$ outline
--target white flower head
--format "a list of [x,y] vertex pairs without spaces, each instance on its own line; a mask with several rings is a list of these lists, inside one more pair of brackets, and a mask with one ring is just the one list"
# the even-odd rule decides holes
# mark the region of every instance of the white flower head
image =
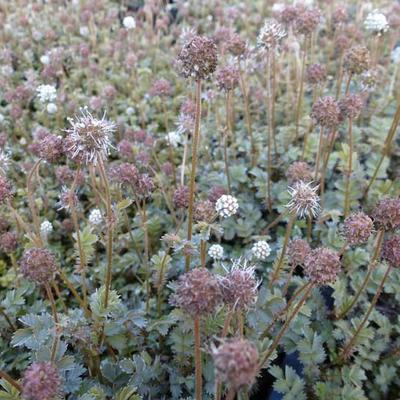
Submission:
[[86,26],[82,26],[79,28],[79,32],[81,36],[85,37],[89,36],[89,34],[90,32],[88,27]]
[[53,103],[49,103],[48,105],[47,103],[46,109],[49,114],[54,114],[56,113],[58,109],[57,105]]
[[129,116],[133,115],[135,111],[135,109],[133,107],[129,106],[126,110],[126,114]]
[[10,165],[10,157],[9,153],[3,150],[0,150],[0,172],[2,175],[6,175]]
[[254,257],[260,260],[266,260],[269,255],[270,255],[271,251],[269,244],[265,241],[259,241],[255,243],[254,243],[252,247],[251,251]]
[[96,165],[99,160],[105,160],[109,153],[111,146],[111,136],[115,129],[115,124],[107,119],[105,112],[100,120],[96,118],[86,108],[81,108],[81,115],[74,118],[76,119],[69,118],[71,127],[66,130],[68,136],[66,139],[67,143],[66,148],[67,156],[73,160],[90,164]]
[[168,145],[172,145],[171,146],[176,148],[178,145],[182,143],[182,136],[180,132],[176,131],[172,131],[168,133],[167,134],[167,141]]
[[226,218],[236,214],[238,210],[239,207],[238,200],[234,197],[230,195],[222,195],[217,201],[215,207],[216,210],[218,214],[221,218]]
[[135,29],[136,25],[136,21],[135,21],[134,17],[130,16],[125,16],[123,20],[123,25],[126,29],[131,30],[131,29]]
[[224,250],[222,246],[218,244],[211,245],[208,251],[208,255],[215,260],[219,260],[223,258],[224,254]]
[[97,226],[103,223],[104,221],[100,210],[96,208],[96,209],[91,210],[91,211],[88,218],[91,225],[93,225]]
[[317,196],[318,185],[314,187],[312,186],[312,182],[306,183],[302,181],[297,181],[293,186],[288,188],[288,191],[291,196],[291,201],[286,205],[291,213],[295,213],[299,218],[303,218],[307,216],[315,217],[319,214],[320,210],[320,200],[318,194]]
[[41,223],[40,230],[41,235],[43,238],[47,238],[47,237],[53,230],[53,226],[51,222],[47,220],[45,220]]
[[267,50],[278,47],[282,39],[286,36],[286,32],[282,24],[274,19],[267,19],[261,29],[257,38],[257,47],[266,49]]
[[56,99],[57,95],[55,86],[45,84],[44,85],[40,85],[37,89],[37,91],[40,102],[45,103],[52,102]]
[[45,54],[40,57],[40,62],[44,65],[49,65],[50,63],[50,58],[48,54]]
[[389,25],[386,16],[377,10],[375,10],[370,13],[369,13],[364,21],[364,25],[365,29],[379,35],[389,30]]

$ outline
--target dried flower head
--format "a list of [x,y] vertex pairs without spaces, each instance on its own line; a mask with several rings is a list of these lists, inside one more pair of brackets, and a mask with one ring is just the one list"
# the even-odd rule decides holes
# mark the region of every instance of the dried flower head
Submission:
[[78,162],[83,162],[87,164],[97,164],[99,160],[105,160],[109,153],[111,146],[111,136],[115,129],[115,124],[105,119],[105,113],[101,119],[94,118],[87,108],[81,108],[81,116],[76,116],[75,119],[70,118],[69,120],[71,127],[66,130],[67,136],[65,146],[65,151],[68,157]]
[[253,244],[251,251],[253,255],[256,259],[262,260],[266,260],[270,254],[271,253],[271,249],[269,245],[266,241],[261,240]]
[[211,258],[215,260],[219,260],[223,258],[224,256],[224,250],[222,246],[218,244],[211,245],[208,251],[208,254]]
[[363,99],[360,95],[356,94],[348,94],[343,98],[339,100],[339,106],[342,116],[342,118],[351,118],[353,119],[358,117],[361,111],[364,104],[364,100]]
[[306,78],[308,82],[312,85],[319,85],[323,83],[326,79],[327,74],[326,67],[320,64],[311,64],[307,69],[306,74]]
[[277,48],[280,44],[281,40],[286,36],[286,32],[283,26],[279,22],[274,19],[267,19],[264,23],[263,27],[261,29],[257,38],[257,46],[264,49],[268,50]]
[[217,48],[213,40],[197,34],[184,44],[178,56],[178,65],[182,75],[186,78],[192,77],[196,80],[201,80],[206,78],[215,71],[217,64]]
[[238,34],[234,33],[232,34],[231,34],[229,39],[227,43],[227,50],[234,56],[239,57],[244,55],[246,51],[246,44],[244,40]]
[[370,62],[370,54],[368,49],[364,46],[355,46],[350,48],[345,52],[343,65],[345,70],[350,74],[354,74],[358,75],[368,70]]
[[68,187],[64,186],[63,186],[61,190],[61,192],[59,196],[59,200],[57,203],[57,210],[59,211],[64,210],[66,211],[70,211],[72,204],[72,207],[77,208],[79,204],[79,200],[77,195],[76,192],[72,192]]
[[194,210],[194,219],[199,222],[201,221],[209,223],[214,219],[215,211],[215,210],[214,206],[212,202],[208,200],[204,200],[206,201],[199,201],[195,203]]
[[291,196],[291,199],[287,206],[291,213],[295,213],[299,218],[310,217],[315,217],[319,214],[320,210],[320,200],[317,194],[318,189],[318,185],[313,187],[311,182],[306,183],[302,181],[296,181],[294,185],[288,188],[288,191]]
[[304,272],[312,282],[322,285],[332,283],[336,280],[339,273],[341,269],[341,265],[340,258],[337,252],[326,248],[321,247],[311,251],[308,255],[305,260],[304,267]]
[[238,202],[236,198],[230,195],[223,195],[216,201],[215,208],[215,209],[218,214],[221,218],[226,218],[236,214],[238,210],[239,206]]
[[318,27],[320,23],[321,19],[321,12],[317,9],[309,9],[305,8],[299,11],[294,22],[294,25],[296,32],[305,35],[309,35],[313,33]]
[[7,253],[11,253],[17,249],[18,245],[18,237],[16,233],[14,232],[9,231],[4,233],[0,235],[0,248],[3,252]]
[[300,265],[304,265],[306,257],[308,256],[311,251],[311,248],[309,244],[306,240],[300,239],[295,239],[289,242],[287,253],[289,258],[289,260],[290,264],[294,266]]
[[173,197],[173,201],[174,205],[178,208],[187,208],[189,204],[189,188],[186,186],[179,186],[174,192]]
[[235,338],[224,342],[217,348],[213,348],[212,353],[216,371],[216,375],[233,390],[237,390],[244,386],[253,384],[259,369],[259,354],[255,345],[247,340],[240,338]]
[[54,256],[52,252],[46,249],[42,248],[32,248],[25,251],[20,262],[21,272],[26,278],[35,282],[39,284],[45,284],[50,282],[53,278],[56,272],[56,261]]
[[61,137],[56,135],[48,134],[42,138],[39,142],[39,147],[38,149],[40,157],[50,163],[56,163],[63,154],[63,141]]
[[364,21],[364,25],[365,29],[379,35],[388,31],[389,27],[389,25],[386,16],[377,10],[375,10],[370,13],[369,13]]
[[22,381],[22,396],[24,400],[54,400],[60,396],[61,388],[61,380],[59,372],[56,366],[50,362],[34,362],[25,372]]
[[293,24],[296,19],[299,12],[299,8],[295,6],[291,5],[285,5],[283,9],[281,11],[279,16],[279,20],[283,23],[288,26],[292,24]]
[[176,306],[183,309],[186,312],[193,317],[204,315],[213,312],[220,303],[221,301],[221,294],[219,282],[216,276],[205,268],[198,267],[191,271],[180,276],[178,282],[176,289],[175,294],[171,296],[171,303]]
[[12,197],[12,189],[11,185],[7,179],[2,175],[0,173],[0,204],[4,203]]
[[372,213],[372,217],[377,228],[381,229],[390,230],[397,230],[400,226],[400,198],[386,198],[379,201]]
[[312,180],[313,172],[310,166],[306,162],[300,161],[296,161],[289,166],[286,172],[286,176],[288,180],[289,183],[292,184],[298,181],[309,182]]
[[222,295],[224,304],[233,309],[244,311],[248,310],[252,306],[256,303],[258,295],[258,290],[259,282],[256,278],[255,273],[255,267],[252,265],[248,265],[247,260],[237,259],[239,260],[233,260],[233,264],[227,274],[219,279],[220,281]]
[[348,244],[353,245],[359,245],[366,242],[369,238],[372,232],[373,228],[373,222],[371,218],[362,212],[358,212],[349,216],[349,217],[345,219],[343,227],[343,234]]
[[382,248],[382,259],[386,261],[391,265],[398,268],[400,267],[400,235],[396,235],[391,238],[385,241]]
[[318,124],[322,127],[330,129],[336,129],[340,122],[340,109],[337,101],[333,97],[329,96],[325,96],[318,99],[314,104],[312,108],[311,115],[312,119]]
[[234,66],[233,65],[229,65],[219,69],[216,74],[217,84],[220,90],[231,91],[238,85],[239,79],[239,73],[238,69]]
[[171,91],[171,86],[170,82],[165,79],[160,79],[156,81],[155,81],[152,86],[149,92],[150,96],[159,96],[161,97],[170,95]]

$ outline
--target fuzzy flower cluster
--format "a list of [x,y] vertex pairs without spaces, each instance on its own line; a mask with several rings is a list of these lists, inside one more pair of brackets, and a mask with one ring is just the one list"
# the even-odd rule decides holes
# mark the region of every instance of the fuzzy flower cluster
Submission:
[[382,13],[377,10],[372,11],[374,12],[369,13],[364,21],[364,25],[365,29],[379,35],[388,31],[389,27],[389,25],[386,16]]
[[386,261],[391,265],[396,268],[400,268],[400,235],[396,235],[391,238],[385,241],[385,242],[382,248],[382,259]]
[[302,34],[308,36],[315,32],[319,25],[321,20],[321,12],[317,9],[311,9],[305,8],[298,13],[294,21],[295,26],[294,26],[297,33]]
[[353,119],[358,117],[364,105],[364,101],[362,97],[360,95],[356,94],[350,94],[348,95],[347,95],[343,98],[339,100],[339,107],[343,118],[344,117]]
[[364,46],[355,46],[350,48],[345,52],[343,66],[346,71],[350,74],[359,75],[368,70],[370,62],[370,54],[368,49]]
[[53,229],[53,226],[51,222],[47,220],[45,220],[41,223],[40,227],[40,231],[41,235],[43,238],[47,238],[48,235],[52,233]]
[[136,22],[133,16],[125,16],[123,20],[123,25],[126,29],[130,30],[135,29],[136,25]]
[[340,258],[337,252],[326,248],[321,247],[311,251],[305,259],[304,268],[305,273],[311,281],[320,285],[324,285],[335,282],[339,273],[341,269],[341,263]]
[[230,195],[222,195],[217,201],[216,200],[215,209],[218,214],[221,218],[226,218],[236,214],[239,208],[239,206],[238,202],[236,198]]
[[0,237],[0,249],[4,252],[8,254],[13,252],[14,251],[18,248],[18,237],[16,233],[14,232],[8,231],[6,232],[1,234]]
[[239,73],[238,68],[234,67],[236,66],[229,65],[219,69],[216,74],[217,84],[220,90],[229,91],[233,91],[238,84],[239,80]]
[[275,49],[279,46],[282,39],[286,36],[286,32],[283,26],[277,21],[273,19],[267,19],[264,23],[263,27],[261,29],[257,38],[257,46],[266,50]]
[[318,186],[312,186],[311,182],[306,183],[302,181],[296,181],[294,185],[288,188],[288,191],[291,197],[291,199],[287,205],[290,212],[296,214],[299,218],[310,217],[317,217],[320,211],[320,199],[317,194]]
[[376,226],[381,229],[388,230],[395,230],[400,228],[400,198],[384,198],[377,204],[372,213],[372,217]]
[[289,183],[292,184],[298,181],[309,182],[312,180],[313,172],[310,166],[306,162],[300,161],[295,161],[297,162],[293,162],[287,169],[286,172],[286,176],[288,180]]
[[199,201],[195,203],[194,208],[194,218],[197,222],[201,221],[209,223],[213,220],[215,213],[215,209],[213,203],[209,200],[205,200],[203,201]]
[[21,272],[26,278],[35,282],[39,284],[45,284],[50,282],[53,278],[57,270],[55,257],[52,252],[46,249],[42,248],[31,248],[25,251],[20,262]]
[[348,244],[353,245],[359,245],[365,243],[369,238],[372,232],[373,228],[373,222],[371,218],[362,212],[358,212],[349,216],[349,217],[345,219],[343,227],[343,234]]
[[230,36],[227,43],[227,50],[234,56],[239,57],[244,55],[246,51],[246,44],[244,40],[238,34],[234,33],[230,35]]
[[188,207],[189,203],[189,188],[186,186],[180,186],[174,191],[173,196],[173,202],[176,207],[184,209]]
[[336,129],[340,122],[340,109],[337,101],[333,97],[329,96],[325,96],[318,99],[314,104],[312,108],[311,114],[311,118],[319,125],[326,128],[331,129]]
[[320,64],[311,64],[307,69],[306,74],[306,78],[308,82],[312,85],[320,85],[326,80],[327,72],[326,67]]
[[178,56],[178,66],[182,75],[186,78],[192,77],[196,80],[201,80],[205,79],[215,71],[217,64],[217,48],[213,40],[203,36],[197,35],[188,40],[188,42],[184,44]]
[[45,84],[43,85],[38,86],[37,90],[37,94],[39,99],[41,103],[49,103],[53,102],[56,98],[57,96],[57,92],[55,86]]
[[109,153],[111,146],[111,136],[115,130],[115,124],[105,119],[105,113],[101,119],[96,118],[85,108],[81,108],[81,116],[76,116],[75,119],[70,118],[69,120],[71,127],[66,130],[67,135],[65,143],[64,149],[68,157],[77,162],[96,165],[101,160],[105,160]]
[[211,258],[215,260],[219,260],[223,258],[224,254],[224,250],[222,246],[218,244],[215,244],[209,247],[208,254]]
[[217,376],[232,389],[237,390],[246,385],[251,386],[254,382],[258,372],[259,354],[257,349],[254,344],[245,339],[235,339],[224,341],[218,348],[213,348],[212,353]]
[[259,241],[255,243],[254,243],[251,250],[253,256],[257,259],[262,260],[266,260],[270,254],[271,253],[271,249],[269,245],[266,241]]
[[198,267],[191,271],[180,276],[176,288],[175,294],[171,296],[171,303],[180,308],[193,317],[196,317],[208,314],[214,311],[221,301],[221,293],[219,281],[215,275],[205,268]]
[[60,158],[63,154],[63,141],[61,137],[52,134],[48,134],[43,137],[39,142],[38,147],[39,156],[46,161],[50,163],[56,163]]
[[287,251],[288,256],[290,264],[294,266],[300,265],[304,265],[305,261],[307,257],[311,252],[311,248],[309,244],[306,240],[300,239],[294,239],[289,243]]
[[25,372],[22,381],[22,396],[24,400],[54,400],[60,396],[61,388],[61,378],[57,368],[52,362],[34,362]]

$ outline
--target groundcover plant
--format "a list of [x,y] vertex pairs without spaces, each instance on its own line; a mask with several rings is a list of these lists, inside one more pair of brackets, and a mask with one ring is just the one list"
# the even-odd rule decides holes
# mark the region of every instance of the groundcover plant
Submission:
[[399,399],[400,387],[400,161],[398,134],[400,117],[400,2],[386,0],[273,1],[245,0],[162,1],[158,0],[0,0],[0,399],[16,400],[263,399],[328,400]]

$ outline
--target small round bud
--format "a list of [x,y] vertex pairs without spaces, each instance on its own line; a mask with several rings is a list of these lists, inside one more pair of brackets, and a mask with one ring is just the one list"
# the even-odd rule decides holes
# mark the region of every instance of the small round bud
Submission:
[[243,55],[245,53],[246,49],[246,45],[245,41],[237,34],[235,33],[230,36],[230,37],[227,44],[227,50],[233,55],[238,57]]
[[171,93],[171,86],[170,82],[165,79],[160,79],[156,81],[155,81],[152,86],[149,92],[150,96],[154,96],[153,97],[157,96],[161,97],[170,95]]
[[218,214],[221,218],[226,218],[236,214],[238,210],[239,206],[238,202],[236,198],[230,195],[222,195],[217,201],[215,207],[215,209]]
[[347,50],[344,56],[344,63],[343,65],[345,70],[350,74],[354,74],[358,75],[368,70],[370,61],[370,55],[369,51],[366,47],[362,46],[355,46]]
[[25,251],[22,257],[20,264],[21,268],[21,272],[26,278],[31,280],[39,284],[43,284],[48,283],[52,280],[57,270],[56,265],[56,261],[53,253],[46,249],[40,248],[32,248]]
[[38,149],[40,157],[50,163],[56,163],[60,158],[63,154],[63,141],[61,137],[52,134],[48,134],[40,140]]
[[387,198],[381,200],[374,209],[372,213],[372,217],[377,228],[387,230],[397,230],[400,226],[400,198]]
[[60,396],[61,386],[61,380],[59,372],[56,366],[50,362],[34,362],[25,372],[22,381],[22,396],[24,400],[54,400]]
[[11,253],[17,249],[18,245],[18,237],[15,232],[6,232],[0,235],[0,248],[3,252],[8,254]]
[[255,258],[261,260],[266,260],[269,255],[270,255],[271,251],[269,244],[265,241],[259,241],[255,243],[254,243],[251,250],[252,253]]
[[365,243],[369,238],[371,234],[373,227],[373,222],[371,218],[362,212],[361,212],[350,215],[344,222],[343,234],[348,244],[353,245],[359,245]]
[[215,260],[219,260],[223,258],[224,256],[224,250],[222,246],[217,244],[215,244],[209,247],[208,254],[211,258]]
[[206,201],[200,201],[195,203],[194,210],[194,219],[199,222],[201,221],[209,223],[214,219],[215,211],[214,206],[212,202],[208,200],[204,200]]
[[349,94],[339,101],[339,107],[341,112],[342,118],[351,118],[353,119],[358,117],[361,111],[364,104],[363,98],[359,95],[355,94]]
[[173,195],[173,201],[174,205],[178,208],[187,208],[189,204],[189,188],[186,186],[179,186],[175,191]]
[[311,117],[314,121],[322,127],[325,127],[329,129],[336,129],[340,122],[340,109],[338,103],[334,98],[330,96],[326,96],[318,99],[314,104],[312,108]]
[[291,199],[287,206],[292,214],[296,214],[299,218],[303,218],[307,216],[311,217],[315,217],[319,214],[320,210],[320,199],[317,194],[318,186],[312,187],[311,182],[305,183],[302,181],[296,181],[294,185],[288,188],[288,191],[291,196]]
[[296,161],[289,166],[286,172],[286,176],[290,184],[292,184],[298,181],[309,182],[311,181],[313,176],[313,172],[311,168],[306,162],[300,161]]
[[220,90],[231,91],[238,85],[239,79],[239,72],[237,68],[233,66],[227,66],[218,70],[216,75],[217,81],[218,86]]
[[46,220],[42,222],[40,228],[40,232],[42,236],[42,237],[46,238],[53,230],[53,226],[51,222],[47,220]]
[[335,282],[339,273],[341,269],[341,265],[340,258],[337,252],[329,249],[320,247],[314,250],[312,250],[306,258],[304,265],[304,272],[312,282],[322,285],[324,285]]
[[400,235],[396,235],[391,238],[385,241],[385,242],[382,248],[382,259],[388,262],[391,266],[399,268],[400,266]]
[[311,64],[307,69],[306,74],[306,78],[308,82],[312,85],[319,85],[323,83],[326,79],[327,72],[325,66],[324,66],[320,64]]
[[237,339],[227,340],[217,348],[214,348],[212,354],[216,370],[216,375],[232,389],[237,390],[244,386],[253,384],[259,369],[259,354],[255,345],[247,340],[242,338]]
[[311,251],[311,248],[308,242],[302,239],[294,239],[289,243],[288,247],[287,252],[289,259],[289,261],[292,266],[303,265],[304,265],[306,257],[308,256]]
[[180,276],[178,282],[176,289],[175,294],[171,296],[171,303],[176,306],[182,309],[194,318],[202,315],[208,314],[214,311],[221,301],[221,294],[219,282],[215,275],[205,268],[195,268],[195,269]]

